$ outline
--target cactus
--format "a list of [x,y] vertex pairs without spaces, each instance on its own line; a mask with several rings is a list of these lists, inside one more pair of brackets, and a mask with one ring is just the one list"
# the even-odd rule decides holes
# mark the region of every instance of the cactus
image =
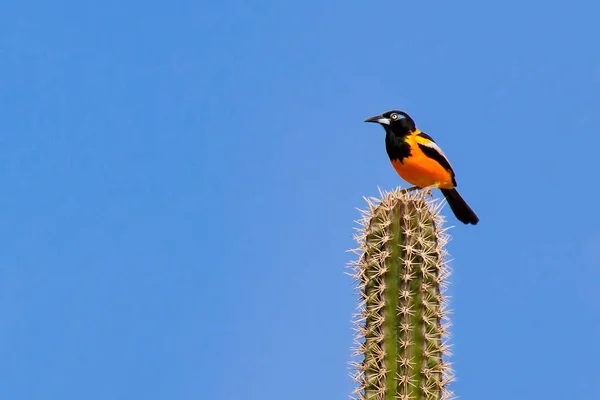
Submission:
[[453,398],[448,386],[452,379],[452,371],[446,358],[449,354],[446,342],[448,335],[447,300],[444,295],[450,270],[447,265],[445,245],[450,238],[442,227],[443,219],[439,212],[442,203],[427,199],[424,191],[409,192],[398,190],[381,194],[382,199],[367,199],[368,209],[362,212],[359,231],[355,237],[360,247],[354,250],[359,259],[350,263],[361,299],[358,313],[354,322],[357,329],[355,356],[361,356],[362,360],[351,363],[354,369],[353,377],[357,385],[353,397],[362,400],[436,400]]

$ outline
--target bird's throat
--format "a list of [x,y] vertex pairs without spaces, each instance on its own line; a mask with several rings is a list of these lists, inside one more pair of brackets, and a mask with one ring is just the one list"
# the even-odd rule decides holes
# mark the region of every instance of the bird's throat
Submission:
[[410,145],[405,141],[405,137],[410,134],[408,132],[404,135],[400,135],[389,130],[386,134],[386,150],[390,160],[401,162],[403,161],[403,159],[411,155]]

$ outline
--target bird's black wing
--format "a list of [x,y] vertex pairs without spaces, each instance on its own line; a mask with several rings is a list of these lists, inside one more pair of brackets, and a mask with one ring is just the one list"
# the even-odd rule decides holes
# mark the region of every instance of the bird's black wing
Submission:
[[449,162],[445,155],[441,149],[436,143],[432,137],[427,134],[423,132],[419,132],[418,136],[428,140],[430,143],[418,143],[419,148],[421,149],[426,156],[434,160],[451,173],[452,177],[453,183],[456,186],[455,174],[452,167]]

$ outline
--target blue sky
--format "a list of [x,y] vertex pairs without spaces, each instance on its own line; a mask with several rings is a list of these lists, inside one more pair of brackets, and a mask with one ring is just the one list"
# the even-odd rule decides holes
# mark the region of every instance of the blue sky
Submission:
[[478,227],[455,225],[450,245],[453,361],[457,379],[452,388],[461,399],[600,399],[598,372],[600,219],[596,210],[599,135],[600,67],[598,4],[592,1],[417,2],[279,1],[136,1],[4,2],[0,7],[0,335],[0,397],[7,399],[274,399],[346,399],[354,388],[347,374],[353,335],[350,322],[356,303],[351,280],[344,274],[361,199],[403,184],[386,160],[383,129],[361,121],[374,114],[397,107],[411,113],[420,128],[433,136],[453,162],[461,192],[482,219]]

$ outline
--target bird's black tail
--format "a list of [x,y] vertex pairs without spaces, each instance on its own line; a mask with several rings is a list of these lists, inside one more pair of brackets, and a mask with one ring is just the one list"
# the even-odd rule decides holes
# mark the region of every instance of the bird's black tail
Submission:
[[460,195],[456,189],[441,189],[441,191],[448,203],[450,207],[457,219],[465,224],[471,224],[475,225],[479,222],[479,218]]

